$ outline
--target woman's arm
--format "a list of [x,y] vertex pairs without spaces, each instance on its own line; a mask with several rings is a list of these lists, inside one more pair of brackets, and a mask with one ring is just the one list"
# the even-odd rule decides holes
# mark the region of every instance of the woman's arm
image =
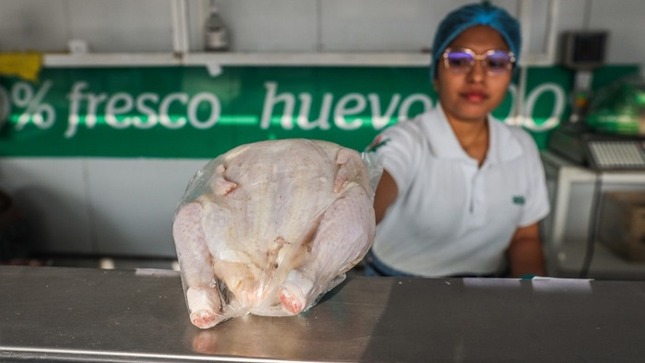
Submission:
[[528,274],[545,276],[545,270],[544,261],[541,240],[540,241],[538,222],[528,226],[517,228],[511,240],[510,245],[507,250],[507,254],[510,266],[510,272],[513,277],[520,277]]
[[383,218],[388,208],[396,199],[398,192],[398,188],[392,176],[384,169],[381,178],[376,189],[374,200],[374,206],[377,225]]

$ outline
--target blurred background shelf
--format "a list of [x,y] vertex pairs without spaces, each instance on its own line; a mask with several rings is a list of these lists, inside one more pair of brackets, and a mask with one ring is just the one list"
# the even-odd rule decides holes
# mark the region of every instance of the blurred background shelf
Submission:
[[430,61],[430,55],[425,53],[399,52],[362,52],[358,53],[332,52],[220,52],[216,53],[98,53],[76,54],[45,54],[44,65],[49,67],[108,66],[165,66],[186,65],[190,66],[216,64],[222,66],[263,66],[267,65],[276,66],[288,65],[325,66],[427,66]]

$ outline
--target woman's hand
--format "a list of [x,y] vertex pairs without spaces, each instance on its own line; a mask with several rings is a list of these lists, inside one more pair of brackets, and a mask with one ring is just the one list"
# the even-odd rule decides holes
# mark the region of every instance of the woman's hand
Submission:
[[527,274],[541,276],[545,276],[544,260],[542,246],[539,234],[538,222],[528,226],[519,228],[515,231],[510,244],[507,250],[507,254],[510,266],[511,277],[520,277]]

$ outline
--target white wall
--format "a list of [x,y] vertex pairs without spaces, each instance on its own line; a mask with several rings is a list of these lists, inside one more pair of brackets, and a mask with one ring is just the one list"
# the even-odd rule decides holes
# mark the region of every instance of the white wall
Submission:
[[79,158],[2,158],[0,162],[0,188],[9,193],[27,217],[35,247],[39,252],[63,254],[114,255],[127,255],[157,257],[171,257],[176,255],[170,230],[174,211],[191,177],[205,164],[206,160],[133,159]]
[[[415,52],[429,48],[436,24],[450,9],[471,1],[430,0],[215,0],[231,31],[233,51],[406,51]],[[35,50],[47,52],[65,52],[69,39],[85,39],[93,52],[172,52],[172,11],[174,0],[0,0],[0,51]],[[645,30],[645,0],[497,0],[492,2],[507,8],[511,13],[519,15],[522,6],[528,7],[523,23],[527,41],[526,53],[543,53],[548,21],[555,21],[557,31],[579,29],[602,29],[610,31],[608,58],[609,63],[645,63],[645,43],[641,40]],[[202,28],[207,14],[207,0],[185,0],[187,5],[190,51],[203,50]],[[549,1],[555,1],[558,11],[555,19],[548,14]]]
[[[161,256],[174,256],[174,249],[170,233],[172,213],[190,177],[206,161],[191,160],[63,158],[6,158],[0,160],[0,187],[11,194],[31,219],[39,250],[45,252]],[[429,48],[437,22],[451,9],[468,1],[426,0],[217,0],[232,33],[233,51],[306,51],[403,51],[416,52]],[[172,52],[172,0],[0,0],[0,51],[36,50],[50,53],[64,52],[70,39],[85,39],[93,52]],[[520,15],[521,6],[530,6],[522,13],[530,15],[523,19],[527,46],[524,54],[544,54],[549,21],[555,21],[558,31],[584,28],[610,30],[607,59],[611,63],[645,63],[645,42],[641,40],[645,32],[645,0],[558,0],[558,17],[554,20],[548,13],[548,1],[493,1]],[[187,0],[190,51],[202,51],[201,31],[207,8],[205,0]]]

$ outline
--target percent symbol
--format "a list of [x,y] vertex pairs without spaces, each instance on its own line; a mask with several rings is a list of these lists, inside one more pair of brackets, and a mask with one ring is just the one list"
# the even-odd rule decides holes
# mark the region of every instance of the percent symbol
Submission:
[[24,108],[24,111],[20,114],[16,127],[17,131],[21,129],[31,121],[36,126],[42,129],[50,128],[54,123],[56,117],[54,108],[50,105],[42,102],[47,93],[51,87],[52,81],[46,80],[35,94],[31,85],[25,82],[19,82],[14,85],[11,92],[11,97],[16,106]]

